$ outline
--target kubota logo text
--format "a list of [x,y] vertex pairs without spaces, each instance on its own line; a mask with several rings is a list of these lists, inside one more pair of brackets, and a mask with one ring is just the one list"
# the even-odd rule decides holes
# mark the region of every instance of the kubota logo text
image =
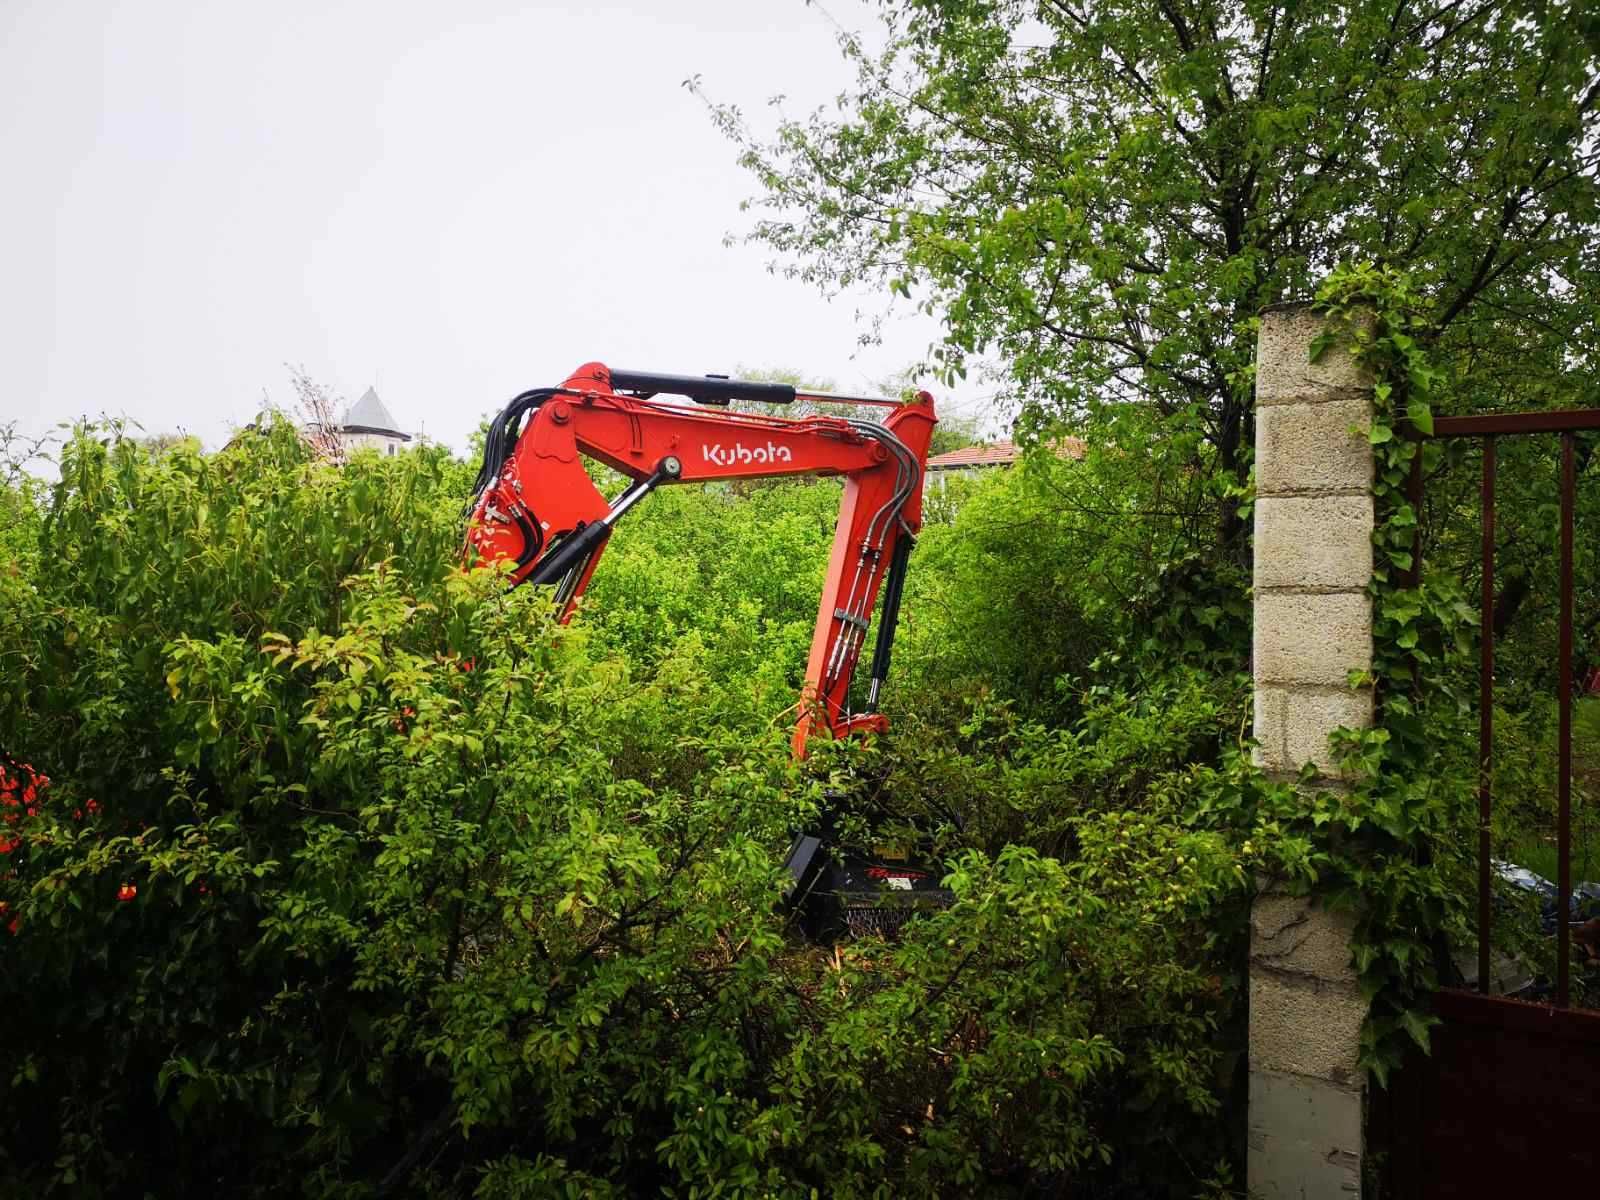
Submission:
[[719,466],[725,466],[755,463],[764,464],[792,462],[792,452],[789,447],[776,445],[769,441],[765,446],[750,448],[738,443],[725,447],[720,443],[702,445],[703,460]]

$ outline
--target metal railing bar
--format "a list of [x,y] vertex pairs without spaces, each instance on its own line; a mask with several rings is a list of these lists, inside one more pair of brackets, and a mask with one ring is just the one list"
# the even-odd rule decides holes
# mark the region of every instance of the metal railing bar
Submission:
[[1576,409],[1506,413],[1493,413],[1434,417],[1432,436],[1436,438],[1445,437],[1562,432],[1566,433],[1585,430],[1600,430],[1600,407]]
[[1414,518],[1412,548],[1412,562],[1407,581],[1409,587],[1416,588],[1420,586],[1422,575],[1423,521],[1425,490],[1424,456],[1422,445],[1419,441],[1414,447],[1409,471],[1407,496]]
[[1569,1006],[1570,963],[1571,871],[1571,760],[1573,601],[1573,535],[1575,487],[1575,435],[1570,430],[1562,435],[1560,502],[1560,568],[1558,777],[1558,892],[1557,1006]]
[[1478,993],[1490,992],[1493,862],[1492,858],[1493,754],[1494,588],[1495,500],[1498,436],[1543,433],[1561,434],[1560,482],[1559,573],[1557,869],[1557,947],[1555,1009],[1571,1011],[1572,846],[1571,829],[1573,669],[1573,551],[1575,512],[1577,433],[1600,430],[1600,406],[1581,409],[1436,417],[1429,435],[1408,424],[1403,433],[1418,440],[1406,491],[1417,518],[1408,586],[1419,586],[1421,574],[1421,519],[1425,480],[1421,451],[1422,438],[1478,437],[1483,439],[1482,518],[1482,626],[1480,644]]
[[1491,844],[1490,831],[1492,807],[1493,730],[1494,612],[1496,445],[1494,436],[1486,436],[1483,444],[1481,546],[1482,568],[1480,647],[1479,833],[1478,840],[1479,895],[1478,918],[1478,990],[1485,995],[1490,991],[1491,897]]

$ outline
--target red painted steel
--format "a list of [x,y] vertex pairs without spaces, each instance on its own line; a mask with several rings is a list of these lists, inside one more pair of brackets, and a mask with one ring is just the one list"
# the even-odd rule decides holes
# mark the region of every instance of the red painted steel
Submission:
[[1476,1027],[1505,1029],[1545,1037],[1555,1037],[1600,1049],[1600,1012],[1534,1003],[1497,996],[1483,997],[1471,992],[1455,989],[1443,989],[1434,995],[1433,1012],[1443,1020]]
[[1425,482],[1423,447],[1420,442],[1414,445],[1408,478],[1407,496],[1415,518],[1412,546],[1412,564],[1407,576],[1409,586],[1414,588],[1420,585],[1422,570],[1424,492]]
[[1409,1200],[1475,1199],[1533,1194],[1572,1197],[1592,1194],[1600,1171],[1600,1141],[1593,1136],[1600,1119],[1600,1013],[1536,1005],[1447,989],[1434,995],[1434,1013],[1442,1022],[1431,1030],[1429,1053],[1415,1052],[1394,1077],[1386,1092],[1373,1094],[1374,1125],[1369,1132],[1387,1152],[1389,1176],[1383,1195]]
[[1490,986],[1491,902],[1491,827],[1493,779],[1493,722],[1494,622],[1496,443],[1491,435],[1483,442],[1481,543],[1482,571],[1480,632],[1480,709],[1478,866],[1479,870],[1478,941],[1478,991],[1487,994]]
[[1557,1004],[1566,1007],[1570,999],[1571,837],[1571,763],[1573,602],[1573,538],[1575,487],[1575,437],[1571,431],[1562,435],[1560,503],[1560,551],[1558,780],[1558,915]]
[[1600,430],[1600,407],[1579,409],[1479,414],[1433,418],[1433,437],[1479,436]]
[[[1479,925],[1478,951],[1480,991],[1487,991],[1492,878],[1489,838],[1492,798],[1494,543],[1495,436],[1559,432],[1561,439],[1560,469],[1558,702],[1557,957],[1556,1004],[1565,1008],[1570,1002],[1571,912],[1571,746],[1573,626],[1573,557],[1576,433],[1600,429],[1600,408],[1584,409],[1485,414],[1434,418],[1431,437],[1479,436],[1484,438],[1482,554],[1483,558],[1482,623],[1480,650]],[[1419,444],[1407,491],[1418,514],[1419,528],[1411,582],[1420,580],[1420,525],[1422,481]]]
[[[1445,989],[1435,993],[1430,1052],[1412,1054],[1387,1089],[1374,1095],[1372,1133],[1387,1158],[1386,1194],[1429,1200],[1519,1194],[1529,1188],[1563,1194],[1589,1194],[1600,1174],[1600,1143],[1593,1137],[1600,1115],[1600,1012],[1570,1008],[1571,908],[1571,714],[1573,699],[1572,624],[1576,432],[1600,429],[1600,408],[1567,411],[1499,414],[1435,419],[1432,437],[1483,437],[1481,554],[1482,562],[1480,666],[1478,992]],[[1493,802],[1493,706],[1497,435],[1560,434],[1559,643],[1557,974],[1554,1005],[1531,1004],[1483,994],[1490,988],[1492,869],[1489,829]],[[1414,469],[1408,490],[1420,516],[1420,472]],[[1420,570],[1420,540],[1413,570]]]
[[[931,396],[922,392],[914,403],[894,406],[881,424],[916,457],[917,475],[910,494],[893,518],[884,517],[899,487],[899,463],[884,445],[843,418],[813,414],[799,419],[725,411],[647,399],[613,392],[607,366],[592,362],[579,368],[551,398],[534,409],[498,479],[485,490],[474,510],[468,540],[482,560],[522,562],[511,578],[518,583],[534,572],[554,541],[606,516],[611,507],[585,471],[582,459],[591,458],[638,481],[648,479],[671,457],[681,465],[671,483],[807,475],[844,476],[844,493],[808,662],[793,746],[800,757],[818,719],[837,735],[887,726],[881,714],[850,714],[847,695],[877,596],[897,542],[921,529],[923,470],[936,417]],[[602,541],[565,597],[562,621],[569,619],[604,551]],[[529,519],[538,523],[541,544],[531,548],[523,524]]]

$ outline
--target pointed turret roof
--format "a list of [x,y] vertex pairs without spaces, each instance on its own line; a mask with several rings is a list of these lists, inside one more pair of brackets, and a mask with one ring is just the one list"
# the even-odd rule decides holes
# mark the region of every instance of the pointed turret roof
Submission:
[[351,406],[345,418],[345,429],[392,434],[409,439],[409,435],[401,432],[395,419],[378,396],[374,388],[369,387],[356,403]]

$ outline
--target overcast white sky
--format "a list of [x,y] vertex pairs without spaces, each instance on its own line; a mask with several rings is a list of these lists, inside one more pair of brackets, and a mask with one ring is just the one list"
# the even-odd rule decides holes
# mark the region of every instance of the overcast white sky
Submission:
[[[182,428],[213,444],[254,415],[265,388],[279,404],[293,399],[283,363],[293,361],[352,401],[372,382],[401,424],[462,447],[479,417],[522,388],[551,384],[591,358],[629,367],[698,373],[748,366],[796,366],[855,391],[919,358],[937,329],[910,315],[888,326],[884,346],[857,351],[857,306],[768,274],[760,247],[723,248],[723,236],[746,225],[736,205],[755,188],[682,80],[698,73],[711,93],[769,121],[766,98],[784,92],[794,113],[829,100],[850,81],[827,16],[799,0],[604,0],[566,4],[484,0],[282,0],[269,4],[227,0],[0,0],[0,417],[35,431],[84,413],[125,412],[152,433]],[[871,25],[857,0],[827,0],[828,13],[852,29]]]

